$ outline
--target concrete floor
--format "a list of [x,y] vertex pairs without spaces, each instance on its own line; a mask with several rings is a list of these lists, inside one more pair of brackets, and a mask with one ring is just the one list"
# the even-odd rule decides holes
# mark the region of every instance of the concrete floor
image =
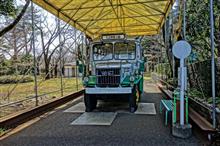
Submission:
[[188,139],[184,140],[176,138],[171,135],[171,131],[170,126],[165,127],[164,122],[164,115],[159,114],[159,103],[162,96],[161,94],[154,84],[149,82],[145,82],[145,91],[142,97],[142,102],[151,103],[155,103],[156,109],[156,115],[141,115],[122,113],[118,113],[117,118],[113,122],[111,126],[78,126],[70,125],[70,123],[76,119],[80,114],[74,113],[64,113],[63,111],[72,106],[65,107],[50,115],[46,118],[39,121],[17,133],[1,141],[0,142],[0,146],[57,146],[90,145],[105,146],[110,145],[117,146],[115,145],[124,146],[122,145],[129,146],[129,145],[146,146],[147,145],[152,146],[156,145],[161,146],[180,146],[178,145],[184,146],[185,145],[190,146],[203,145],[201,141],[198,137],[194,136]]

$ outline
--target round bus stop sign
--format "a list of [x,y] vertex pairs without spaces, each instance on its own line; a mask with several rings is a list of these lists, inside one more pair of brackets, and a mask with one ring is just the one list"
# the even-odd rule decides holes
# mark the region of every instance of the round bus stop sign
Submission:
[[187,42],[183,40],[176,42],[173,47],[172,50],[173,53],[175,57],[177,57],[179,59],[183,59],[189,56],[191,52],[191,45]]

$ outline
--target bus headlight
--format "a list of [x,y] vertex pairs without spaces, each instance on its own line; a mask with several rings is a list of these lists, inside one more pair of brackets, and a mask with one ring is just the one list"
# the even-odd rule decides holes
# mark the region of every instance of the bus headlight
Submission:
[[134,82],[135,79],[134,76],[130,76],[130,82]]
[[86,83],[90,80],[89,79],[88,77],[84,77],[84,83]]

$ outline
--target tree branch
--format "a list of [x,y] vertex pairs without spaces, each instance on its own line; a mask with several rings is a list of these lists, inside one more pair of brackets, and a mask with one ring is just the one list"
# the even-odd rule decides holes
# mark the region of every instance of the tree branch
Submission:
[[4,28],[0,31],[0,37],[7,33],[8,32],[16,26],[17,24],[21,19],[25,13],[29,5],[30,1],[31,0],[27,0],[26,3],[21,11],[14,21],[10,24]]

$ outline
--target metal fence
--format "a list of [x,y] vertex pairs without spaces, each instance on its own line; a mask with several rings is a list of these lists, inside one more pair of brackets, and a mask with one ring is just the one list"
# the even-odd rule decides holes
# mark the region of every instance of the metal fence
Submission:
[[[57,25],[57,30],[56,34],[54,38],[58,43],[56,43],[57,50],[48,49],[48,53],[54,51],[54,54],[50,56],[49,65],[46,66],[45,57],[45,50],[41,49],[40,51],[38,50],[39,46],[36,45],[36,33],[38,33],[35,26],[34,9],[32,3],[31,7],[32,13],[31,17],[32,25],[32,30],[30,36],[30,49],[32,50],[29,54],[21,53],[15,58],[6,59],[0,62],[0,118],[20,111],[38,106],[80,90],[83,88],[82,83],[82,78],[83,74],[79,72],[79,68],[78,64],[80,59],[78,57],[80,48],[82,52],[85,52],[86,42],[87,41],[84,33],[71,27],[68,23],[64,24],[64,23],[61,24],[60,20],[56,19]],[[74,34],[69,36],[71,45],[65,47],[65,40],[64,36],[67,31],[73,31],[68,34]],[[83,63],[82,59],[80,63]]]

